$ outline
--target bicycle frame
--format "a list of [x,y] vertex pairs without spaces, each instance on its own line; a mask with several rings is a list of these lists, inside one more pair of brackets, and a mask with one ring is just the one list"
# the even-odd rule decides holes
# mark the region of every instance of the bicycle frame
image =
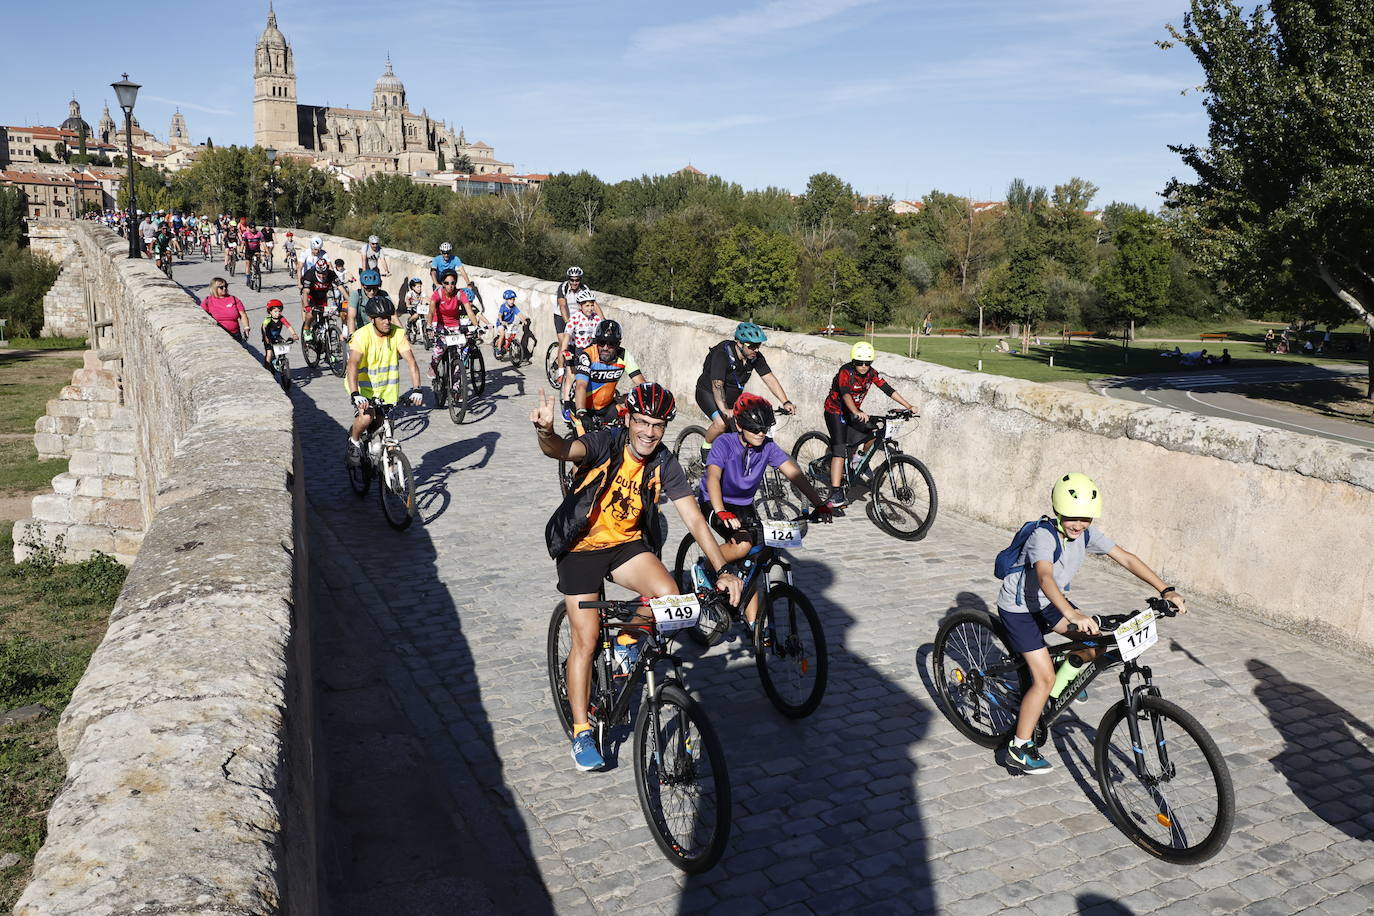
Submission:
[[[600,651],[594,660],[599,677],[593,677],[588,705],[589,718],[594,718],[599,746],[604,746],[606,732],[610,727],[629,724],[629,707],[637,692],[634,688],[644,679],[650,699],[657,695],[659,685],[654,666],[660,660],[667,660],[673,666],[673,674],[664,681],[681,683],[682,661],[665,650],[668,637],[659,633],[653,624],[608,620],[604,605],[624,603],[599,601],[583,603],[596,607],[600,616],[599,625],[601,636]],[[614,652],[611,633],[631,629],[642,631],[639,657],[624,679],[624,684],[617,691],[613,666]],[[657,704],[652,707],[654,734],[659,734],[661,728]]]

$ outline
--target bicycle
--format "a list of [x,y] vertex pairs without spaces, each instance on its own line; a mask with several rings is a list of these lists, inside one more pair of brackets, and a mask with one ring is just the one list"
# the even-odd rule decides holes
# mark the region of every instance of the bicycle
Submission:
[[[1050,697],[1034,731],[1035,745],[1043,747],[1053,722],[1100,673],[1120,663],[1123,698],[1108,709],[1096,732],[1094,759],[1099,786],[1113,824],[1134,843],[1158,859],[1181,864],[1199,863],[1213,857],[1227,843],[1235,814],[1234,792],[1228,766],[1212,738],[1193,716],[1165,698],[1153,683],[1151,668],[1136,661],[1158,638],[1158,618],[1175,616],[1177,610],[1165,599],[1149,598],[1146,609],[1099,618],[1102,636],[1072,635],[1070,641],[1048,647],[1056,671],[1069,653],[1088,647],[1103,650],[1097,658],[1086,663],[1058,697]],[[985,748],[1005,745],[1014,733],[1023,692],[1032,681],[1024,658],[1012,650],[1004,627],[995,614],[964,608],[946,619],[937,630],[933,654],[934,684],[946,716],[962,734]]]
[[245,271],[246,284],[250,290],[261,291],[262,287],[261,254],[250,254],[247,258],[247,263]]
[[270,242],[264,242],[262,256],[265,260],[265,271],[270,274],[273,270],[273,257],[274,245]]
[[[692,488],[696,489],[705,470],[707,452],[703,448],[707,431],[706,427],[698,425],[691,425],[684,428],[675,441],[672,450],[683,469]],[[792,412],[785,410],[780,406],[774,410],[778,416],[784,418],[792,416]],[[768,432],[770,437],[779,429],[783,421],[779,420]],[[777,480],[782,480],[773,468],[771,472]]]
[[291,387],[291,382],[289,361],[290,343],[283,342],[272,344],[273,357],[272,364],[272,370],[277,377],[283,391],[288,393]]
[[[927,535],[936,517],[938,506],[938,495],[933,477],[923,462],[913,456],[904,454],[897,439],[902,423],[914,416],[908,410],[892,410],[883,416],[870,418],[873,428],[872,436],[852,448],[849,460],[844,463],[843,487],[846,494],[854,487],[866,488],[869,494],[866,510],[869,517],[881,530],[899,539],[912,541],[921,540]],[[808,432],[797,440],[792,449],[792,457],[813,483],[830,486],[830,436],[820,432]],[[879,452],[883,457],[871,471]]]
[[[378,421],[361,436],[362,453],[360,466],[347,468],[350,483],[358,498],[365,498],[374,476],[379,478],[378,491],[383,514],[388,524],[395,530],[403,530],[410,525],[417,511],[415,482],[411,465],[394,435],[391,418],[401,405],[387,404],[375,397],[368,402],[377,411]],[[401,400],[408,398],[410,391]]]
[[226,241],[226,251],[227,255],[226,264],[226,269],[230,276],[234,275],[236,271],[236,265],[239,257],[236,244]]
[[295,250],[293,249],[286,253],[284,264],[284,269],[291,277],[298,277],[299,273],[299,265],[297,259]]
[[[731,791],[722,744],[703,710],[682,685],[682,662],[666,647],[674,632],[692,625],[699,610],[695,594],[663,598],[582,602],[580,607],[598,610],[601,637],[593,655],[588,719],[599,749],[610,750],[610,729],[630,725],[630,708],[635,698],[643,696],[633,726],[635,777],[641,808],[658,847],[673,865],[690,874],[704,873],[718,862],[727,843],[731,822]],[[564,601],[558,601],[550,621],[547,648],[548,673],[554,706],[566,737],[572,738],[572,722],[566,687],[566,661],[572,644]],[[627,672],[615,673],[612,634],[628,628],[641,631],[637,659]],[[674,672],[660,680],[655,670],[661,660],[670,663]],[[652,611],[654,624],[632,622],[641,612]]]
[[308,368],[315,369],[322,360],[334,376],[342,378],[346,375],[347,355],[337,307],[330,302],[322,306],[311,305],[307,306],[314,314],[309,337],[303,337],[302,342],[303,357]]
[[[740,603],[732,607],[725,597],[698,592],[702,608],[698,623],[686,633],[697,642],[708,647],[719,644],[736,622],[744,622],[743,611],[756,594],[759,599],[759,609],[751,636],[752,649],[763,690],[778,712],[794,720],[810,715],[821,703],[828,681],[828,653],[820,617],[809,599],[793,583],[791,562],[784,548],[801,546],[803,532],[799,523],[817,518],[814,512],[789,520],[765,520],[756,532],[757,539],[747,555],[734,566],[744,583]],[[678,587],[688,592],[694,588],[693,569],[704,556],[692,535],[687,533],[677,549],[673,575]],[[773,570],[781,570],[781,582],[774,581]]]
[[156,265],[164,274],[168,279],[172,279],[173,275],[173,256],[170,250],[164,250],[157,255],[156,261]]
[[498,333],[493,341],[493,354],[499,360],[508,360],[513,368],[518,368],[522,363],[528,363],[536,342],[527,323],[522,322]]
[[485,369],[484,358],[480,350],[481,330],[476,328],[465,331],[461,328],[457,329],[444,328],[435,330],[444,346],[434,383],[436,405],[447,408],[452,422],[461,424],[474,399],[485,390]]
[[203,260],[209,260],[211,255],[211,250],[210,235],[202,235],[200,238],[200,244]]
[[429,303],[423,300],[416,303],[412,314],[406,328],[407,337],[413,347],[417,346],[427,351],[432,347],[429,331],[428,320]]
[[[614,417],[606,418],[595,411],[582,420],[572,417],[565,421],[569,429],[566,439],[570,441],[592,431],[610,428],[622,428],[625,424],[625,410],[622,399],[618,399],[618,412]],[[572,490],[577,468],[575,464],[564,459],[559,459],[557,470],[561,493],[565,498]]]
[[558,341],[555,339],[546,350],[544,365],[546,377],[551,387],[555,389],[561,387],[562,373],[571,370],[573,356],[571,348],[567,348],[562,351],[564,359],[564,367],[559,366],[559,350]]

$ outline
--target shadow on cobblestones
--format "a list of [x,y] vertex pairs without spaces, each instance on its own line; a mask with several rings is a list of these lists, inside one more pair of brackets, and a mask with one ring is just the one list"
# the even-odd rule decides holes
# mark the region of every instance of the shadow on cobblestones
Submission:
[[1374,728],[1308,685],[1289,680],[1281,672],[1259,659],[1249,659],[1246,667],[1257,681],[1254,691],[1286,745],[1271,761],[1287,781],[1294,795],[1319,817],[1352,838],[1368,841],[1374,838],[1374,813],[1370,809],[1370,799],[1374,797],[1374,752],[1359,738],[1374,739]]
[[[494,454],[500,432],[488,430],[469,439],[464,439],[425,453],[414,468],[416,487],[416,505],[420,523],[427,524],[439,518],[449,507],[453,498],[448,486],[449,479],[457,474],[486,467]],[[481,453],[476,461],[463,462],[466,458]]]
[[1135,911],[1115,900],[1096,893],[1086,893],[1076,896],[1076,912],[1085,916],[1133,916]]

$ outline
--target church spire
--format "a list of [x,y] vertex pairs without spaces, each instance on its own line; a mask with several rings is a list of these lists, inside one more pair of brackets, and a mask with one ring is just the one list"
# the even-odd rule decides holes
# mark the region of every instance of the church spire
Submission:
[[268,27],[274,29],[278,27],[272,0],[269,0],[269,12],[267,22]]

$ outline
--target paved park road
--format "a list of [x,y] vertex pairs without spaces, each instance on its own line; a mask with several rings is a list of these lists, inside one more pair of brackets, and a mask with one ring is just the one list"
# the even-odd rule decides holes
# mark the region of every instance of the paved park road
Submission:
[[[344,424],[350,413],[340,380],[299,370],[293,394],[308,476],[322,735],[320,760],[330,787],[325,824],[330,859],[325,880],[335,914],[562,913],[1150,913],[1364,913],[1374,905],[1374,678],[1367,661],[1205,602],[1167,626],[1150,659],[1160,686],[1209,728],[1231,764],[1239,811],[1232,839],[1221,855],[1198,868],[1162,864],[1131,845],[1104,817],[1090,765],[1092,735],[1117,686],[1109,677],[1055,730],[1051,775],[1012,776],[987,752],[961,738],[939,712],[929,690],[928,655],[937,624],[952,608],[985,606],[996,596],[990,561],[1009,533],[943,512],[928,540],[911,546],[886,537],[858,511],[828,529],[815,530],[797,556],[798,579],[822,611],[833,656],[829,689],[822,707],[806,721],[786,722],[771,709],[738,642],[689,656],[688,678],[723,735],[735,795],[731,841],[722,863],[705,876],[687,878],[662,859],[642,821],[627,753],[608,773],[578,774],[550,704],[544,661],[547,622],[557,596],[542,534],[557,494],[553,463],[539,453],[527,418],[539,373],[493,370],[486,399],[462,427],[426,409],[401,424],[421,492],[423,522],[400,534],[385,527],[375,495],[356,500],[343,475]],[[1093,610],[1120,611],[1144,596],[1140,585],[1093,564],[1077,584],[1075,599]],[[182,265],[177,276],[199,295],[212,270]],[[260,320],[266,295],[248,294],[240,276],[230,282]]]

